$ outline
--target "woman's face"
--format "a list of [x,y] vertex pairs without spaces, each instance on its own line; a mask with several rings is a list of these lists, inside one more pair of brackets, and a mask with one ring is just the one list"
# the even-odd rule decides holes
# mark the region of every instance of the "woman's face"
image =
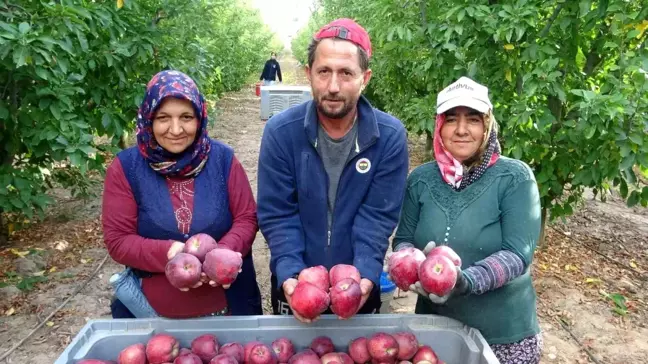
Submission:
[[199,127],[199,123],[191,102],[187,100],[169,97],[163,100],[156,113],[153,120],[153,134],[158,144],[171,153],[180,153],[187,149],[194,141]]
[[470,108],[461,106],[448,110],[445,114],[445,122],[440,132],[444,147],[460,162],[463,162],[477,153],[484,140],[485,135],[484,116],[479,112]]

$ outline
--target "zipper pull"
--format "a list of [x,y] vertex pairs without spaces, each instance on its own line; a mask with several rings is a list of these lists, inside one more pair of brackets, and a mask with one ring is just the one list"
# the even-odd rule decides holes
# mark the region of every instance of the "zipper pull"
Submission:
[[331,231],[329,229],[327,233],[328,233],[327,247],[328,246],[330,246],[331,235]]

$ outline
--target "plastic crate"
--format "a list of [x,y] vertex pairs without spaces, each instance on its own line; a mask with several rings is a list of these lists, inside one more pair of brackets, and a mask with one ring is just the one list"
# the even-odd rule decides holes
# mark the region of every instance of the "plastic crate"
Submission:
[[311,90],[310,86],[276,85],[271,85],[267,86],[260,86],[260,93],[261,101],[260,108],[260,120],[267,120],[273,116],[293,106],[303,103],[312,99]]
[[256,340],[270,345],[276,338],[284,336],[292,340],[298,351],[307,347],[314,338],[321,335],[329,336],[333,340],[337,351],[346,351],[350,340],[362,336],[368,337],[377,332],[393,333],[404,330],[413,332],[421,343],[431,346],[440,358],[448,364],[498,364],[499,362],[479,331],[468,327],[455,320],[435,315],[394,314],[380,315],[361,315],[348,320],[339,320],[335,315],[323,315],[321,319],[311,324],[302,324],[290,316],[270,316],[211,317],[202,319],[173,320],[160,318],[147,319],[95,320],[87,323],[55,362],[55,364],[72,364],[84,359],[115,360],[122,349],[134,343],[146,343],[154,334],[167,333],[179,339],[181,347],[190,347],[191,340],[200,335],[208,333],[216,335],[220,344],[235,341],[243,343]]

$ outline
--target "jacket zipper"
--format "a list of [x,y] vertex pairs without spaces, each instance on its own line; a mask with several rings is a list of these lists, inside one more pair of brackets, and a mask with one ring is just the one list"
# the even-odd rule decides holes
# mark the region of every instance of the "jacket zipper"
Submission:
[[[337,200],[338,198],[340,187],[336,191],[335,201],[336,201],[334,209],[331,213],[331,224],[327,231],[327,245],[326,249],[327,257],[327,261],[329,261],[330,256],[329,254],[330,250],[332,230],[334,225],[335,217],[335,212],[337,208],[338,204]],[[361,153],[367,149],[375,144],[375,140],[364,148],[360,149],[358,142],[358,138],[356,134],[355,143],[355,150],[356,154],[351,158],[345,162],[340,179],[341,179],[344,172],[347,168],[350,162],[357,158]],[[317,139],[315,139],[314,145],[316,149],[317,143]],[[317,153],[319,158],[321,163],[321,156]],[[331,182],[327,182],[327,192],[328,190],[328,183]]]

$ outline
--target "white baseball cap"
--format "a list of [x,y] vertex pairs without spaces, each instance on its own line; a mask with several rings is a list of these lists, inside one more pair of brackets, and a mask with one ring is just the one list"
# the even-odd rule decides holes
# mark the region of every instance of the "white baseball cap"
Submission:
[[462,77],[442,90],[437,97],[437,114],[441,114],[455,107],[462,106],[471,108],[485,114],[493,107],[488,95],[488,88],[478,83],[467,77]]

